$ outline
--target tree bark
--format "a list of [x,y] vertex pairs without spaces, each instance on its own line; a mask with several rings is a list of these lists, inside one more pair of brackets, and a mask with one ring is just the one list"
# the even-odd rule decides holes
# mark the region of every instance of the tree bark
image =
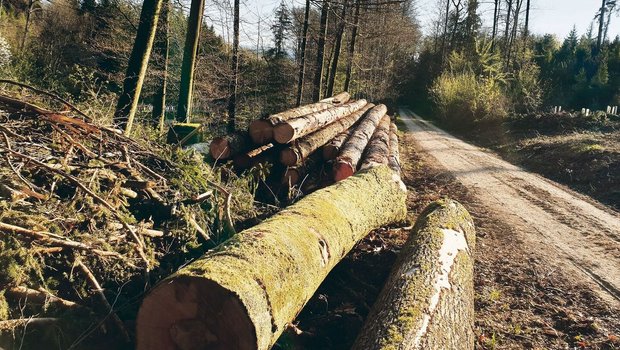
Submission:
[[371,139],[366,148],[360,169],[366,169],[380,165],[387,165],[390,153],[390,117],[386,114],[379,123]]
[[194,349],[198,343],[204,348],[223,349],[269,349],[287,326],[296,316],[335,265],[372,229],[405,219],[406,213],[406,188],[388,167],[377,167],[335,185],[315,192],[258,225],[236,235],[222,245],[186,266],[154,288],[144,300],[137,317],[137,349]]
[[420,216],[396,262],[386,283],[371,311],[352,349],[376,350],[381,349],[454,349],[473,350],[475,341],[474,324],[473,251],[475,247],[475,230],[473,220],[465,208],[456,201],[442,200],[429,205]]
[[239,0],[234,0],[233,40],[232,63],[232,75],[228,108],[228,115],[227,128],[229,133],[234,133],[236,129],[236,104],[238,81],[239,41]]
[[210,145],[210,153],[213,158],[217,160],[225,160],[230,158],[238,154],[246,151],[251,146],[248,135],[245,133],[236,133],[224,136],[213,139]]
[[192,109],[193,87],[194,73],[202,21],[205,0],[192,0],[191,4],[185,41],[183,59],[181,71],[181,79],[179,91],[179,98],[177,110],[177,120],[181,122],[190,122]]
[[132,51],[128,64],[122,91],[117,104],[114,116],[114,122],[119,128],[124,130],[125,135],[130,134],[149,60],[155,36],[159,16],[163,0],[145,0],[142,7],[139,24]]
[[332,95],[334,87],[335,81],[341,48],[342,40],[344,34],[346,22],[346,14],[347,6],[345,1],[341,14],[340,23],[337,32],[336,37],[336,41],[334,47],[334,53],[330,70],[329,79],[328,77],[327,95]]
[[302,39],[300,50],[300,62],[298,82],[297,97],[296,105],[298,108],[301,104],[303,97],[303,90],[305,77],[306,59],[306,49],[308,32],[309,22],[310,4],[310,0],[306,0],[303,26]]
[[347,64],[345,80],[344,89],[345,91],[349,91],[352,78],[352,72],[353,60],[355,53],[356,38],[357,38],[359,24],[360,12],[360,0],[356,0],[356,4],[354,16],[354,22],[351,34],[351,39],[349,47],[349,51],[347,59]]
[[239,171],[245,170],[255,166],[261,163],[267,162],[271,159],[275,152],[277,147],[274,143],[269,143],[245,153],[241,153],[233,157],[233,161],[235,168]]
[[497,36],[498,22],[499,18],[500,2],[502,0],[494,0],[494,13],[492,29],[492,36],[491,41],[492,39],[492,44],[494,47],[496,36]]
[[248,129],[251,138],[253,142],[259,145],[267,144],[273,140],[273,129],[278,123],[282,123],[292,119],[331,108],[340,103],[341,99],[344,95],[340,94],[330,98],[326,99],[319,102],[290,109],[280,113],[274,114],[264,119],[255,120],[251,122]]
[[162,74],[157,85],[157,90],[153,98],[153,110],[152,114],[153,124],[158,127],[159,131],[163,133],[165,118],[168,69],[169,55],[169,24],[170,0],[163,0],[162,8],[156,34],[156,41],[154,45],[154,52],[156,57],[160,57],[162,60]]
[[327,161],[336,159],[340,152],[340,150],[343,145],[350,136],[355,128],[355,125],[337,135],[333,139],[323,146],[323,159]]
[[530,0],[527,0],[526,5],[526,13],[524,29],[524,39],[525,37],[526,41],[529,36],[529,21],[531,5]]
[[369,110],[375,105],[371,103],[367,103],[364,107],[357,111],[332,123],[321,129],[297,140],[290,146],[281,151],[280,159],[283,164],[289,166],[301,165],[309,155],[328,142],[341,132],[348,129],[353,125]]
[[315,71],[313,91],[313,100],[317,101],[321,99],[322,95],[324,56],[325,45],[328,27],[329,0],[323,0],[321,9],[321,13],[319,35],[317,50],[316,71]]
[[401,174],[400,156],[399,147],[398,130],[397,126],[393,123],[391,123],[390,128],[390,151],[388,161],[388,166],[399,175]]
[[356,170],[365,149],[380,121],[387,114],[387,107],[382,104],[373,108],[357,126],[342,148],[340,155],[336,159],[334,166],[334,179],[338,181],[342,180],[352,175]]
[[603,41],[604,26],[605,20],[606,4],[607,0],[602,0],[602,4],[600,9],[599,18],[599,26],[597,38],[597,51],[600,51]]
[[32,9],[34,2],[33,0],[29,0],[28,5],[26,16],[26,20],[24,30],[22,37],[20,48],[20,51],[22,54],[25,48],[26,41],[29,30],[31,17]]
[[317,112],[283,122],[276,125],[273,131],[276,142],[283,144],[288,143],[322,128],[331,123],[364,107],[367,102],[363,99],[331,108],[323,111]]
[[328,102],[330,103],[337,104],[336,105],[345,103],[349,101],[350,99],[350,95],[349,93],[345,91],[331,97],[324,99],[318,102],[324,102],[324,103]]

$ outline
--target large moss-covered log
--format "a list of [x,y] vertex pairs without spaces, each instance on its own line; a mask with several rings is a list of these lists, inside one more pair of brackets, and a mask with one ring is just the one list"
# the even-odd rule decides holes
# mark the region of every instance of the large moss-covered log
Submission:
[[295,317],[316,290],[332,268],[351,250],[354,245],[372,229],[404,219],[406,191],[400,179],[387,167],[376,167],[335,185],[315,192],[255,227],[239,233],[219,247],[185,267],[155,287],[144,300],[137,318],[137,348],[153,350],[175,349],[269,349],[285,328]]
[[450,200],[443,200],[430,204],[418,219],[386,283],[370,313],[353,348],[357,350],[398,349],[461,349],[465,350],[474,348],[474,325],[473,252],[475,245],[475,231],[472,219],[466,209],[457,202]]
[[365,169],[383,164],[387,166],[390,152],[390,117],[386,114],[381,120],[374,133],[365,151],[365,152],[360,169]]
[[352,175],[356,170],[365,149],[381,119],[387,114],[387,107],[381,104],[370,110],[364,118],[360,122],[342,147],[342,151],[336,159],[334,166],[334,177],[337,182]]
[[245,152],[251,147],[251,143],[247,134],[245,133],[235,133],[233,134],[214,138],[210,145],[209,150],[212,157],[217,160],[225,160],[243,152]]
[[388,164],[390,168],[394,171],[399,174],[401,173],[400,159],[399,144],[399,140],[397,132],[398,132],[397,126],[393,122],[390,126],[390,152],[388,160]]
[[295,118],[325,110],[348,101],[350,97],[348,93],[344,92],[339,94],[312,104],[301,106],[268,116],[267,118],[255,120],[250,123],[248,130],[251,138],[253,142],[259,145],[267,144],[273,140],[273,129],[275,125]]
[[340,119],[317,131],[301,138],[295,141],[288,147],[281,151],[280,159],[282,163],[288,166],[293,166],[301,164],[306,158],[316,150],[328,142],[341,132],[348,129],[358,121],[370,108],[374,107],[374,104],[368,103],[361,109],[345,117]]
[[318,130],[345,116],[349,115],[362,108],[367,104],[366,100],[362,99],[322,111],[302,116],[276,125],[273,131],[275,140],[279,143],[285,144]]

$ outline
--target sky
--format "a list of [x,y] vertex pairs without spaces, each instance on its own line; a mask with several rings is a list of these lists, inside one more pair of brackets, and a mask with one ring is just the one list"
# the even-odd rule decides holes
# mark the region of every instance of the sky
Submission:
[[[531,0],[532,7],[530,17],[531,29],[532,33],[551,33],[563,40],[575,25],[580,35],[586,32],[601,4],[601,0]],[[258,43],[259,48],[267,48],[271,46],[270,26],[274,18],[273,11],[279,4],[281,0],[241,0],[241,31],[240,40],[243,47],[256,48]],[[214,2],[206,1],[206,12],[207,20],[213,24],[217,32],[223,36],[226,41],[229,37],[227,22],[231,23],[231,11],[229,7],[232,1],[220,0],[218,5]],[[417,0],[417,8],[418,18],[424,31],[428,31],[432,20],[436,13],[438,0]],[[491,26],[490,20],[484,19],[492,17],[493,7],[493,0],[481,0],[481,13],[485,26]],[[613,38],[620,33],[620,17],[614,14],[608,35]],[[304,7],[305,0],[284,0],[288,7]],[[228,9],[220,4],[228,4]]]

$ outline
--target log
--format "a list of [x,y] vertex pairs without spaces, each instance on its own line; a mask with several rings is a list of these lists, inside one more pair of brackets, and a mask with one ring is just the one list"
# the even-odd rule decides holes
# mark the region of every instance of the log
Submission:
[[352,175],[356,170],[365,149],[381,119],[387,114],[387,107],[382,104],[376,106],[367,113],[366,117],[362,119],[343,146],[340,154],[336,159],[333,170],[335,181],[339,181]]
[[386,114],[381,120],[374,133],[365,151],[365,152],[360,169],[366,169],[383,164],[387,166],[390,152],[390,117]]
[[297,107],[275,114],[273,114],[266,118],[252,121],[248,127],[249,134],[253,142],[258,145],[263,145],[273,141],[273,130],[274,126],[280,123],[309,114],[325,110],[334,107],[335,105],[343,103],[349,100],[349,94],[344,92],[334,96],[320,101],[316,103]]
[[14,287],[10,287],[5,290],[5,295],[10,298],[20,300],[25,300],[28,302],[34,302],[42,304],[52,304],[60,307],[67,308],[80,308],[81,306],[71,301],[60,298],[43,289],[36,290],[32,289],[22,286],[16,286]]
[[335,185],[315,192],[251,229],[245,230],[163,281],[148,294],[142,304],[137,317],[137,349],[161,350],[166,349],[269,349],[314,293],[330,271],[369,230],[406,218],[406,188],[388,167],[376,167]]
[[225,160],[230,158],[237,154],[242,153],[252,146],[246,133],[236,133],[234,134],[214,138],[210,145],[209,150],[212,157],[216,160]]
[[400,175],[401,173],[400,156],[399,147],[398,128],[393,122],[390,126],[390,152],[388,160],[388,164],[391,169]]
[[350,114],[362,108],[367,104],[366,100],[362,99],[357,101],[349,103],[322,111],[310,114],[287,121],[279,124],[274,127],[274,139],[279,143],[284,144],[288,143],[322,128],[341,118]]
[[281,162],[288,166],[292,166],[299,165],[304,162],[306,158],[316,150],[328,142],[341,132],[348,129],[353,125],[370,109],[375,105],[369,102],[361,109],[353,113],[330,124],[324,128],[294,141],[292,145],[281,151],[280,158]]
[[376,302],[373,306],[352,349],[356,350],[401,349],[455,349],[474,350],[474,320],[473,251],[475,247],[475,230],[473,220],[465,208],[457,202],[447,199],[430,204],[419,217]]
[[269,143],[245,153],[241,153],[233,157],[233,163],[237,171],[245,170],[264,162],[268,161],[277,149],[276,145],[273,143]]
[[323,159],[327,161],[336,159],[340,152],[340,150],[343,145],[350,136],[355,129],[355,126],[354,126],[342,132],[336,136],[322,148],[323,154]]
[[304,178],[307,173],[307,169],[303,166],[296,166],[294,167],[288,167],[284,173],[282,179],[281,184],[290,188],[296,185]]
[[319,102],[326,102],[336,104],[340,104],[348,102],[350,99],[350,94],[347,92],[342,92],[338,94],[328,98],[322,100]]

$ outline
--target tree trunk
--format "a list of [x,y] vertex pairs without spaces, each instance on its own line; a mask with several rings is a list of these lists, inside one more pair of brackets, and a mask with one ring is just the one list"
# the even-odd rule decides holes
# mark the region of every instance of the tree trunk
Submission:
[[500,6],[500,1],[502,0],[494,0],[494,13],[492,29],[492,39],[491,37],[492,43],[492,47],[493,45],[494,47],[497,34],[499,16]]
[[327,102],[335,104],[342,104],[348,102],[350,99],[350,95],[349,93],[345,91],[331,97],[324,99],[318,102],[322,102],[326,103]]
[[442,200],[429,205],[420,216],[396,262],[388,279],[367,318],[353,349],[375,350],[382,349],[454,349],[473,350],[475,341],[474,324],[473,251],[475,247],[475,230],[473,220],[465,208],[456,201]]
[[352,77],[352,72],[353,60],[355,53],[355,47],[359,24],[360,12],[360,0],[356,0],[356,4],[354,18],[354,22],[351,34],[351,39],[349,47],[349,51],[347,59],[347,64],[345,80],[344,89],[345,91],[349,91]]
[[309,155],[328,142],[341,132],[348,129],[353,125],[370,109],[375,105],[369,102],[361,109],[347,116],[340,119],[317,131],[297,140],[290,146],[281,151],[280,159],[283,164],[289,166],[301,165]]
[[329,4],[329,0],[323,0],[321,9],[321,13],[319,35],[317,50],[316,71],[315,71],[313,91],[313,101],[319,101],[322,97],[323,74],[324,56],[325,45],[328,27],[327,25],[328,20]]
[[273,133],[275,141],[282,144],[288,143],[322,128],[331,123],[360,109],[366,105],[366,100],[361,99],[356,101],[322,111],[310,114],[304,116],[280,123],[274,127]]
[[380,121],[387,114],[387,107],[382,104],[373,108],[357,126],[342,148],[340,155],[336,159],[334,166],[334,180],[339,181],[353,175],[355,172],[365,149]]
[[527,40],[529,36],[529,21],[531,5],[530,0],[527,0],[526,5],[526,13],[524,29],[524,36],[525,40]]
[[388,167],[377,167],[341,183],[315,192],[258,225],[238,234],[220,246],[180,270],[154,288],[144,300],[137,317],[137,349],[195,349],[197,344],[204,348],[221,349],[269,349],[276,341],[288,324],[293,320],[335,265],[372,229],[403,220],[406,215],[406,190],[401,182]]
[[33,0],[29,0],[28,5],[26,16],[26,20],[23,34],[20,47],[20,52],[23,53],[25,46],[30,24],[32,9],[34,2]]
[[271,115],[268,118],[255,120],[251,122],[248,129],[251,138],[253,142],[259,145],[267,144],[273,140],[273,132],[274,126],[280,123],[309,114],[333,108],[335,104],[339,104],[342,93],[331,98],[326,99],[316,103],[302,106],[287,110],[283,112]]
[[445,60],[446,56],[447,43],[447,39],[449,20],[450,0],[445,0],[446,2],[446,7],[444,21],[443,39],[442,42],[442,64]]
[[381,120],[376,129],[366,149],[360,168],[361,170],[382,165],[388,165],[388,161],[390,153],[390,117],[386,114]]
[[145,0],[142,7],[139,24],[132,51],[128,64],[122,91],[117,104],[114,116],[114,122],[119,128],[124,130],[125,135],[130,134],[137,107],[155,36],[159,16],[163,0]]
[[509,33],[511,16],[513,0],[507,0],[507,5],[506,24],[505,29],[504,38],[506,45],[507,46],[509,39]]
[[355,128],[355,125],[337,135],[333,139],[323,146],[323,159],[327,161],[336,159],[340,152],[341,147],[345,143],[352,133]]
[[597,38],[597,51],[600,51],[603,41],[604,26],[605,20],[606,4],[607,0],[602,0],[602,4],[600,9],[599,18],[599,26]]
[[210,153],[212,157],[216,160],[225,160],[230,158],[240,153],[247,151],[247,149],[251,147],[249,137],[246,133],[235,133],[233,134],[224,136],[213,139],[210,145]]
[[306,59],[306,48],[308,32],[309,22],[310,4],[310,0],[306,0],[303,26],[302,39],[300,50],[300,62],[298,82],[297,97],[296,106],[298,107],[301,105],[303,97],[303,89],[305,77]]
[[170,0],[164,0],[156,33],[156,41],[154,45],[154,53],[156,57],[160,57],[162,61],[161,63],[163,72],[157,85],[157,90],[153,98],[153,112],[152,114],[153,124],[158,127],[159,132],[163,132],[165,119],[168,69],[169,55],[169,24]]
[[236,129],[236,104],[238,81],[239,39],[239,0],[234,0],[233,42],[232,63],[232,75],[228,108],[228,114],[227,129],[229,133],[234,133]]
[[245,153],[241,153],[233,157],[233,163],[236,169],[240,171],[248,169],[262,163],[269,161],[275,153],[277,147],[274,143],[270,143]]
[[346,2],[343,4],[343,8],[341,14],[340,22],[336,36],[336,42],[334,48],[334,53],[328,81],[327,92],[328,96],[333,94],[334,87],[338,64],[341,48],[342,39],[344,34],[346,22],[346,11],[347,7]]
[[182,66],[181,71],[181,79],[179,91],[179,98],[177,110],[177,120],[181,122],[190,122],[192,109],[193,87],[194,73],[202,21],[205,0],[192,0],[191,3],[185,42]]
[[400,156],[399,147],[398,130],[397,126],[393,123],[391,123],[390,128],[390,151],[388,160],[388,164],[391,169],[400,175],[401,173]]

